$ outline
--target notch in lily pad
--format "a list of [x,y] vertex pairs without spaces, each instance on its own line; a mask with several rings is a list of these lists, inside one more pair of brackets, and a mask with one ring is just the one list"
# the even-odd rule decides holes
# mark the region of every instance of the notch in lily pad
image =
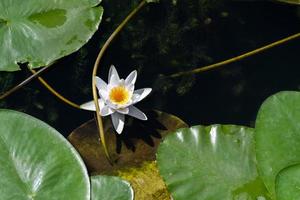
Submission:
[[[15,71],[20,70],[19,63],[28,63],[29,68],[36,68],[48,65],[58,59],[68,55],[76,51],[86,43],[92,36],[98,28],[103,15],[103,8],[99,5],[102,0],[77,0],[51,1],[44,3],[43,1],[29,0],[24,1],[21,5],[17,1],[1,0],[0,5],[0,11],[1,15],[0,24],[0,71]],[[76,40],[71,38],[77,38]],[[10,5],[9,7],[5,5]]]

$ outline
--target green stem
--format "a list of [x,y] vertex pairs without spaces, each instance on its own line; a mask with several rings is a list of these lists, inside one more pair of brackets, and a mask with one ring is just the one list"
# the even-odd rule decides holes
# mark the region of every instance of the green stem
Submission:
[[[38,79],[43,86],[51,93],[63,102],[69,105],[70,106],[75,107],[73,108],[81,109],[79,105],[66,98],[58,92],[49,84],[41,77],[39,75]],[[36,74],[37,72],[35,70],[31,69],[29,70],[33,73],[31,74]]]
[[[232,62],[235,62],[247,57],[261,52],[268,49],[284,43],[296,38],[299,37],[299,33],[283,39],[270,44],[263,47],[250,52],[248,52],[244,54],[237,57],[232,58],[228,60],[217,63],[207,66],[195,69],[191,71],[178,73],[171,75],[171,77],[178,77],[178,76],[190,73],[198,73],[203,72],[217,68],[223,66]],[[59,93],[41,77],[38,77],[39,80],[46,89],[47,89],[54,95],[65,103],[75,108],[80,109],[81,109],[79,105],[66,98]],[[30,71],[35,74],[36,72],[33,70]],[[18,87],[20,86],[15,86]]]
[[231,63],[236,62],[240,60],[244,59],[251,56],[262,52],[266,50],[282,44],[292,40],[300,37],[300,33],[296,33],[298,34],[295,34],[280,40],[262,47],[246,53],[229,59],[224,61],[223,61],[210,65],[194,69],[195,70],[181,72],[170,75],[171,78],[175,78],[183,75],[194,74],[218,68]]
[[49,65],[45,67],[44,67],[34,74],[33,74],[17,85],[9,90],[5,92],[0,96],[0,100],[2,100],[7,97],[9,96],[27,84],[36,78],[51,67],[50,66],[54,65],[53,64],[53,63]]
[[95,81],[99,66],[99,64],[106,50],[110,44],[113,40],[119,33],[129,21],[132,17],[134,17],[137,12],[146,4],[146,0],[143,0],[123,21],[116,29],[107,40],[100,51],[95,62],[92,75],[92,81],[93,99],[95,104],[96,110],[96,116],[98,127],[100,139],[104,149],[105,154],[108,160],[112,165],[113,163],[110,157],[108,149],[106,144],[104,131],[102,119],[100,115],[100,107],[99,107],[97,91]]

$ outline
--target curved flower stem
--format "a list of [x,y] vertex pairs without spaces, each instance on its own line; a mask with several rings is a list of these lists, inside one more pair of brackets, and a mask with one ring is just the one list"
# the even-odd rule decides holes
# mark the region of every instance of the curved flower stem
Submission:
[[2,100],[7,97],[9,96],[27,84],[36,78],[51,67],[54,63],[53,63],[49,64],[50,65],[44,67],[34,74],[27,78],[23,81],[14,87],[9,90],[5,92],[0,96],[0,100]]
[[[65,103],[75,108],[80,109],[81,109],[79,105],[71,101],[64,97],[59,93],[52,87],[41,77],[39,75],[38,79],[42,85],[52,93],[52,94]],[[29,70],[33,73],[31,74],[36,74],[37,72],[35,70],[31,69]]]
[[197,68],[193,70],[189,71],[181,72],[170,75],[170,77],[175,78],[184,75],[192,74],[196,74],[202,72],[210,70],[226,65],[243,59],[248,57],[259,53],[266,50],[274,47],[292,40],[300,37],[300,33],[296,33],[298,34],[295,34],[280,40],[270,44],[254,50],[230,59],[223,61],[210,65],[203,67]]
[[98,101],[98,97],[95,83],[96,81],[96,76],[98,71],[99,65],[100,62],[106,50],[110,44],[113,40],[124,27],[133,16],[146,4],[146,0],[143,0],[123,21],[116,29],[107,40],[101,49],[97,57],[96,61],[94,65],[92,76],[92,81],[93,99],[95,104],[96,110],[96,115],[99,133],[100,139],[104,149],[107,158],[110,163],[113,164],[113,163],[111,159],[106,145],[102,119],[100,115],[100,109]]
[[[300,37],[300,33],[298,33],[293,35],[265,46],[260,48],[233,58],[210,65],[189,71],[177,73],[171,75],[169,76],[175,78],[177,77],[188,74],[194,74],[211,70],[240,60],[245,58],[259,53],[263,51],[274,47],[285,43],[289,41],[297,38]],[[42,78],[38,77],[39,80],[45,87],[47,89],[54,95],[65,103],[75,108],[80,109],[80,106],[64,97],[59,93],[52,87]],[[44,69],[48,67],[46,67],[39,71],[40,72],[35,72],[35,70],[31,70],[31,72],[35,75],[30,77],[18,85],[7,92],[0,96],[0,100],[3,99],[22,87],[23,86],[32,79],[34,79],[37,75],[37,73],[42,73]]]

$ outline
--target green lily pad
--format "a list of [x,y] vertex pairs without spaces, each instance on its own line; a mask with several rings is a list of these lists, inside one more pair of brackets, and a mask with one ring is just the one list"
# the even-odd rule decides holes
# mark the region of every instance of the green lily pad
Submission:
[[300,117],[300,92],[281,92],[268,98],[262,105],[259,111],[256,123],[255,133],[256,147],[256,151],[259,171],[268,189],[275,199],[275,180],[278,173],[285,168],[295,164],[300,163],[300,123],[299,125]]
[[156,161],[145,161],[141,166],[137,167],[133,167],[123,168],[112,173],[126,180],[131,183],[132,186],[136,192],[136,199],[141,200],[171,200],[170,195],[166,188],[166,186],[160,175],[158,170]]
[[177,117],[160,111],[150,111],[146,113],[148,120],[143,121],[127,117],[128,121],[125,123],[125,127],[121,135],[114,133],[110,118],[103,119],[107,145],[111,156],[115,165],[111,165],[107,160],[101,144],[99,141],[99,136],[95,120],[92,120],[84,124],[72,132],[68,138],[73,145],[80,153],[90,173],[94,175],[108,175],[119,176],[128,181],[132,186],[135,192],[135,199],[140,200],[169,200],[170,196],[162,179],[159,174],[155,161],[157,148],[163,138],[170,132],[174,131],[179,128],[187,127],[186,123]]
[[92,176],[91,178],[92,192],[92,196],[91,200],[133,200],[134,196],[133,190],[132,189],[129,183],[125,181],[118,177],[106,176]]
[[158,168],[167,185],[168,188],[171,193],[174,200],[215,200],[219,199],[226,200],[231,200],[248,199],[246,200],[269,199],[268,195],[265,187],[257,173],[254,143],[253,129],[241,126],[223,125],[215,125],[207,127],[199,126],[177,130],[174,134],[168,135],[159,147],[157,155]]
[[81,200],[90,200],[90,184],[86,169],[79,155],[71,145],[55,130],[46,124],[32,117],[22,113],[6,110],[0,110],[0,193],[0,199],[33,199],[37,200],[56,199],[72,200],[76,199]]
[[284,169],[277,175],[276,180],[276,189],[277,199],[280,200],[298,200],[300,197],[300,189],[299,191],[300,185],[300,165],[293,165],[295,166],[291,166]]
[[54,61],[71,53],[77,50],[87,42],[98,28],[103,12],[102,7],[98,6],[101,0],[63,0],[65,1],[49,0],[45,1],[41,0],[30,0],[22,1],[0,0],[0,7],[0,71],[15,71],[19,69],[18,63],[24,63],[28,62],[30,67],[34,68],[47,65]]

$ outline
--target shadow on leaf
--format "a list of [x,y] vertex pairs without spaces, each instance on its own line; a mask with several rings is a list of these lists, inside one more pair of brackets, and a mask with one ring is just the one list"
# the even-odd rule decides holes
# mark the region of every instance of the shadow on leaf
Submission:
[[117,134],[116,132],[116,151],[117,153],[121,153],[122,144],[125,144],[126,148],[130,150],[134,152],[135,152],[136,148],[136,143],[140,141],[142,141],[153,148],[155,145],[155,143],[152,137],[159,139],[163,137],[162,136],[159,131],[160,130],[168,130],[158,119],[158,113],[154,111],[149,111],[145,113],[148,117],[148,121],[143,121],[130,117],[127,118],[126,124],[124,130],[122,134]]

